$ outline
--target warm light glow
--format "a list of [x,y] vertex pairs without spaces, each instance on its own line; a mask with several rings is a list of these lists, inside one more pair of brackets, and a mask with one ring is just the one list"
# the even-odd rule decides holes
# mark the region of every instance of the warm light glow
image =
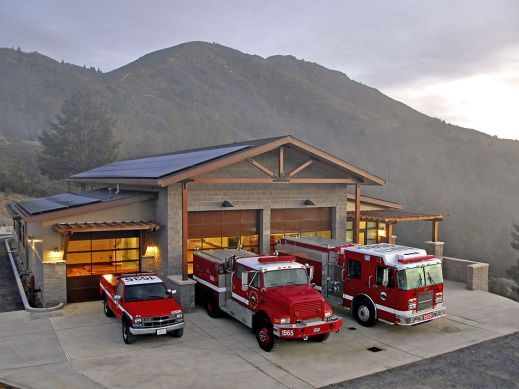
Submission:
[[144,256],[155,256],[157,249],[158,248],[154,245],[148,245]]
[[381,237],[386,237],[386,230],[384,229],[379,229],[378,232],[378,236]]
[[60,262],[63,260],[64,252],[60,250],[56,247],[52,248],[54,249],[48,251],[48,253],[47,258],[45,262],[48,263]]

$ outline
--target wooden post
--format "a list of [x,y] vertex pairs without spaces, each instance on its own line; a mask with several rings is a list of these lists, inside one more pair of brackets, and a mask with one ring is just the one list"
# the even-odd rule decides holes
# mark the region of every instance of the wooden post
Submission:
[[354,242],[358,244],[360,243],[360,183],[355,183],[355,210],[354,231]]
[[392,242],[393,230],[393,224],[389,223],[388,222],[386,231],[387,239],[387,243],[395,243]]
[[432,223],[432,240],[433,242],[437,242],[438,240],[439,221],[437,220],[433,220]]
[[280,147],[279,152],[279,177],[283,177],[284,175],[284,148],[282,147]]
[[187,255],[188,239],[188,193],[187,182],[182,182],[182,280],[188,280],[188,259]]

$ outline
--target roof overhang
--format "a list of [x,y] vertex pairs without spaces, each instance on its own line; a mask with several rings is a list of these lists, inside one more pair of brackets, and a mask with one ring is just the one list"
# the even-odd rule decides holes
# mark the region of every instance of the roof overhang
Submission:
[[[136,178],[122,177],[100,178],[77,178],[72,177],[67,179],[66,181],[78,184],[88,184],[92,183],[101,184],[117,184],[146,186],[165,187],[173,184],[192,180],[198,176],[204,174],[218,170],[282,147],[290,147],[311,154],[312,157],[346,171],[355,178],[348,180],[338,180],[326,182],[312,182],[315,183],[337,183],[344,184],[359,183],[365,185],[385,185],[387,181],[360,168],[296,138],[289,135],[273,139],[266,143],[247,148],[241,149],[237,151],[204,163],[199,164],[160,178]],[[260,183],[309,183],[308,180],[298,179],[293,179],[289,177],[283,180],[272,178],[266,178]]]
[[[435,214],[417,213],[399,210],[368,210],[360,212],[360,221],[386,223],[393,224],[398,222],[415,221],[439,221],[443,220],[444,216],[440,214]],[[355,212],[348,212],[348,218],[355,217]]]
[[[361,195],[360,198],[361,203],[363,203],[375,205],[393,209],[403,209],[404,205],[397,203],[385,200]],[[348,201],[349,200],[355,201],[355,195],[353,194],[347,194]]]
[[158,223],[150,221],[120,221],[118,222],[99,222],[77,223],[61,223],[54,225],[54,229],[63,235],[81,232],[95,232],[118,231],[153,231],[157,230],[161,227]]

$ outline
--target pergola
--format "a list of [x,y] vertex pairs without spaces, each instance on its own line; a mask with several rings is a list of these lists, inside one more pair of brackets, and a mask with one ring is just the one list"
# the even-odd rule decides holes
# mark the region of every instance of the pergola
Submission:
[[[439,222],[443,220],[444,216],[440,214],[431,214],[410,212],[401,210],[368,210],[364,211],[360,211],[359,221],[386,223],[388,228],[387,234],[390,238],[392,234],[393,225],[399,222],[416,221],[432,221],[432,236],[431,240],[434,242],[438,241]],[[348,212],[348,219],[352,220],[356,219],[356,212]]]

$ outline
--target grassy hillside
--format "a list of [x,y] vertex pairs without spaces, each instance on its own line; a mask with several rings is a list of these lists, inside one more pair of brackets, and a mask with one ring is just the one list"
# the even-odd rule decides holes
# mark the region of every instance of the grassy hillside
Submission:
[[[372,88],[352,80],[342,73],[288,56],[260,57],[246,54],[220,45],[192,42],[149,54],[115,71],[104,74],[67,64],[62,64],[36,53],[28,54],[6,49],[0,49],[0,146],[9,151],[21,147],[22,153],[15,153],[19,161],[14,164],[27,177],[25,194],[62,190],[59,184],[46,182],[38,173],[34,156],[38,146],[34,142],[36,135],[56,113],[67,91],[76,86],[87,85],[94,88],[117,119],[116,135],[121,142],[121,155],[126,157],[290,133],[387,179],[390,185],[383,188],[367,188],[367,193],[406,204],[409,210],[442,212],[449,215],[440,227],[440,238],[446,241],[446,254],[491,262],[498,274],[513,263],[517,254],[511,249],[509,232],[514,220],[519,222],[519,203],[516,199],[519,188],[519,142],[498,139],[473,130],[453,126],[422,114]],[[396,229],[400,242],[419,245],[430,237],[429,223],[402,223]],[[2,152],[0,158],[2,165],[12,159]],[[0,190],[7,188],[6,178],[0,177]],[[10,180],[8,186],[19,186],[19,180]]]

